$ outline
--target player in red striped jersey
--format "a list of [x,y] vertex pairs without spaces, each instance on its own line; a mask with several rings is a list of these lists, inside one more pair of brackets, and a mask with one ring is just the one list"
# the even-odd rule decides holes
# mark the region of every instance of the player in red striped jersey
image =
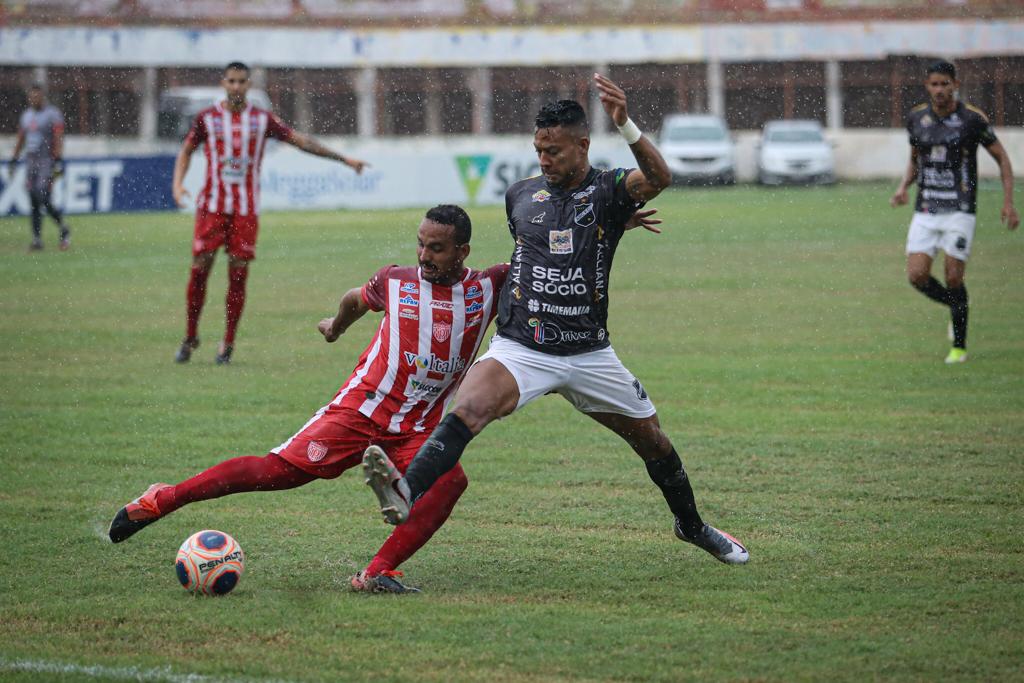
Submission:
[[197,332],[199,318],[205,300],[206,284],[217,251],[223,244],[229,258],[229,282],[226,300],[226,331],[216,357],[218,365],[230,362],[237,328],[245,302],[249,262],[254,258],[258,229],[259,179],[265,143],[268,138],[278,139],[311,154],[340,162],[360,173],[367,163],[334,152],[310,137],[289,128],[272,113],[253,106],[246,98],[250,83],[248,66],[239,62],[233,62],[225,68],[222,84],[226,92],[225,100],[200,112],[184,141],[175,163],[172,190],[175,202],[184,209],[189,194],[183,184],[192,154],[202,145],[207,164],[205,181],[198,197],[192,250],[193,258],[187,293],[186,334],[175,359],[179,363],[187,362],[199,344]]
[[[385,313],[370,344],[362,353],[352,374],[329,404],[320,409],[297,433],[263,457],[247,456],[232,458],[176,485],[156,484],[116,513],[108,533],[114,543],[123,541],[146,526],[186,504],[240,492],[297,488],[318,478],[331,479],[361,462],[364,450],[373,443],[386,448],[402,471],[438,424],[456,388],[477,353],[485,331],[495,314],[496,297],[509,271],[505,263],[478,272],[463,265],[470,251],[471,224],[468,215],[458,206],[442,205],[429,210],[418,228],[417,267],[388,266],[378,271],[363,287],[349,290],[342,298],[337,315],[320,321],[317,329],[331,343],[370,310]],[[418,503],[407,524],[397,527],[364,570],[351,579],[356,590],[399,592],[411,591],[395,579],[396,568],[415,553],[445,521],[468,483],[462,468],[457,467],[446,474]]]

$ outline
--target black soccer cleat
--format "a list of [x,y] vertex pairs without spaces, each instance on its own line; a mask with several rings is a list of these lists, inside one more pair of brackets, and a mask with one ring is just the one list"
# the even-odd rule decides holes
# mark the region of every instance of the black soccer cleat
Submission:
[[193,351],[199,347],[200,343],[199,339],[194,337],[190,338],[186,337],[182,342],[180,347],[175,357],[175,363],[187,363],[190,359]]
[[691,538],[684,533],[680,525],[680,519],[676,517],[674,525],[674,533],[678,539],[704,549],[720,561],[727,564],[745,564],[749,559],[749,553],[743,544],[730,535],[717,529],[706,523],[699,534],[695,537]]
[[221,349],[217,354],[215,358],[215,363],[218,365],[225,365],[230,364],[233,351],[233,345],[229,344],[222,344]]
[[350,578],[350,583],[353,591],[360,592],[401,594],[420,593],[420,589],[402,584],[396,577],[404,576],[401,571],[388,570],[373,576],[367,577],[365,570]]

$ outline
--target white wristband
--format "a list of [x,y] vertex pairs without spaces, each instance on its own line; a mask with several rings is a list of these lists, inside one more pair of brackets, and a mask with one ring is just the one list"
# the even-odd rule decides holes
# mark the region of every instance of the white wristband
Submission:
[[617,127],[622,136],[629,145],[635,144],[641,137],[642,133],[636,124],[629,117],[623,125]]

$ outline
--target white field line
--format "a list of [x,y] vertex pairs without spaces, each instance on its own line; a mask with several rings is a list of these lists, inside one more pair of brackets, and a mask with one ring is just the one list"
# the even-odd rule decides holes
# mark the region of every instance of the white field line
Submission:
[[24,672],[46,674],[72,674],[99,679],[136,681],[141,682],[192,683],[285,683],[281,681],[268,679],[246,679],[214,677],[195,673],[176,673],[169,667],[143,669],[134,666],[122,667],[111,667],[99,665],[84,665],[48,660],[20,659],[10,659],[0,658],[0,672]]

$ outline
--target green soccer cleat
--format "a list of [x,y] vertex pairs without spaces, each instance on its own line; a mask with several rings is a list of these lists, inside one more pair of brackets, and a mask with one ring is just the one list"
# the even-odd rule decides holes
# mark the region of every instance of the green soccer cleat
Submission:
[[947,356],[944,361],[947,364],[954,364],[966,362],[968,357],[965,349],[953,347]]

